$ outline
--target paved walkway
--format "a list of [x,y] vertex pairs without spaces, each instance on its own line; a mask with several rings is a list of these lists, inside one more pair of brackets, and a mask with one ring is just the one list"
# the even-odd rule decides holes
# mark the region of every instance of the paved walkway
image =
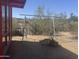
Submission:
[[10,49],[10,54],[11,58],[9,59],[77,59],[77,55],[60,46],[56,47],[54,47],[44,46],[39,43],[35,42],[21,41],[14,41],[12,44],[12,45]]

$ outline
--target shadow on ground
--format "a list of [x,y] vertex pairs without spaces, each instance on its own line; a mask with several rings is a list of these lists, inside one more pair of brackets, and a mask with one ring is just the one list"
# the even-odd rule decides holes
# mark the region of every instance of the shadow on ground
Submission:
[[13,41],[9,51],[11,57],[9,58],[12,59],[77,59],[77,55],[60,46],[54,47],[50,46],[52,47],[49,46],[41,45],[40,42],[35,42],[21,41]]

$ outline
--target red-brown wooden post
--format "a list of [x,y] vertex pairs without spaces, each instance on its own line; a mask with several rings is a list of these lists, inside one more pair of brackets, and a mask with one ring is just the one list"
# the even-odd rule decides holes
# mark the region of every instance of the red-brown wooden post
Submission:
[[11,42],[12,36],[12,8],[9,4],[9,39]]
[[2,39],[2,9],[1,2],[3,1],[0,0],[0,59],[4,59],[1,57],[3,54],[3,49],[2,46],[3,48]]

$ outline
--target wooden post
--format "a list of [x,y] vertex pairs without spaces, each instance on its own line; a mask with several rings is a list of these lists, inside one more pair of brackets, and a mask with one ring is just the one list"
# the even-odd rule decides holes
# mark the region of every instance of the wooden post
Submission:
[[9,39],[11,42],[12,36],[12,8],[9,4]]
[[[2,5],[1,4],[2,0],[0,0],[0,56],[4,55],[3,54],[3,49],[2,46],[3,48],[2,39]],[[2,58],[0,57],[0,59],[4,59]]]

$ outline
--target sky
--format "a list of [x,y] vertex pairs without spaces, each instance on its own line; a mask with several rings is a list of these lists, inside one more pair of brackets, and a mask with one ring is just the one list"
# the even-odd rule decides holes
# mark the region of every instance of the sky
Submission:
[[77,16],[78,14],[78,1],[76,0],[27,0],[25,4],[24,8],[15,8],[11,9],[13,10],[13,17],[19,18],[23,18],[24,17],[19,14],[33,14],[31,15],[35,14],[36,9],[37,11],[38,6],[43,6],[46,13],[48,11],[52,13],[52,14],[56,14],[63,13],[67,14],[68,18],[70,15],[70,13],[72,13]]

